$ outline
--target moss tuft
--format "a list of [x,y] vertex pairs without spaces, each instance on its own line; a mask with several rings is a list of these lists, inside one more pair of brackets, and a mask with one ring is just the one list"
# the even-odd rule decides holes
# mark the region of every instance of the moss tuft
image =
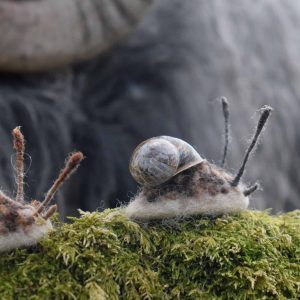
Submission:
[[240,214],[211,219],[198,217],[184,220],[170,220],[140,224],[129,220],[123,215],[121,210],[107,210],[101,213],[83,213],[81,218],[72,218],[72,224],[57,224],[57,229],[35,247],[28,249],[20,249],[1,255],[0,262],[0,291],[1,299],[218,299],[300,299],[300,210],[278,216],[270,216],[268,212],[248,211]]

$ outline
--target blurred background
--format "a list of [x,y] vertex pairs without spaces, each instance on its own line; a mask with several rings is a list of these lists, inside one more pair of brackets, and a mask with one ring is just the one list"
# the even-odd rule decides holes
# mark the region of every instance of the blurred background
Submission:
[[265,104],[272,105],[274,111],[257,149],[248,166],[244,180],[248,184],[259,181],[263,189],[252,196],[250,207],[257,209],[272,208],[274,213],[299,208],[300,176],[300,130],[300,2],[296,0],[187,0],[87,0],[83,1],[69,0],[54,1],[50,0],[1,0],[0,6],[0,185],[3,191],[13,196],[16,190],[12,157],[11,129],[20,124],[26,139],[26,200],[41,199],[57,175],[67,154],[73,150],[80,150],[87,156],[75,176],[67,183],[57,197],[62,215],[76,215],[78,207],[84,210],[104,209],[128,202],[137,190],[137,185],[132,179],[128,170],[130,155],[137,144],[150,137],[161,135],[169,135],[183,139],[193,145],[203,157],[219,165],[223,155],[224,124],[219,97],[226,96],[230,104],[230,147],[226,168],[233,173],[238,169],[257,122],[259,108]]

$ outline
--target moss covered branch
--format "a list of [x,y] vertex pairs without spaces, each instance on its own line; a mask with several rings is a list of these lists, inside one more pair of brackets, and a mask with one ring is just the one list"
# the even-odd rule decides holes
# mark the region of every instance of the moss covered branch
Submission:
[[35,247],[28,249],[21,249],[2,255],[0,259],[0,299],[221,299],[300,299],[300,210],[279,216],[271,216],[266,212],[247,211],[241,214],[212,219],[206,218],[196,218],[139,224],[128,219],[123,215],[121,210],[107,210],[101,213],[83,213],[81,218],[73,218],[71,224],[57,224],[57,229]]

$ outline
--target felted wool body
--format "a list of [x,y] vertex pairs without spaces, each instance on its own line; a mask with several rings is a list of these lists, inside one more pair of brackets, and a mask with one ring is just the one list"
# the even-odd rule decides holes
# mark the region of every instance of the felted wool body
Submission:
[[183,217],[191,215],[218,215],[238,212],[247,209],[249,202],[249,198],[243,194],[245,186],[241,183],[234,187],[231,184],[233,176],[215,165],[203,160],[202,162],[181,172],[162,184],[154,187],[146,186],[142,186],[137,194],[125,209],[126,215],[131,218],[144,219],[158,219],[174,217]]
[[200,198],[194,198],[182,196],[173,200],[162,197],[157,201],[149,202],[146,197],[138,196],[133,199],[125,209],[125,213],[129,218],[153,219],[160,219],[174,217],[183,217],[195,215],[218,215],[237,212],[247,209],[249,202],[248,197],[243,196],[240,192],[232,191],[227,194],[219,194],[213,197],[207,193],[203,193]]
[[13,200],[4,198],[4,195],[0,190],[0,252],[9,250],[20,247],[25,247],[34,245],[46,234],[52,229],[52,225],[49,219],[46,220],[40,216],[35,216],[36,209],[40,202],[36,201],[38,204],[34,204],[30,205],[25,203],[21,203]]
[[0,234],[0,252],[8,251],[13,249],[31,246],[36,245],[41,238],[47,235],[53,228],[50,220],[45,220],[41,218],[31,225],[24,228],[20,227],[16,230],[5,234]]

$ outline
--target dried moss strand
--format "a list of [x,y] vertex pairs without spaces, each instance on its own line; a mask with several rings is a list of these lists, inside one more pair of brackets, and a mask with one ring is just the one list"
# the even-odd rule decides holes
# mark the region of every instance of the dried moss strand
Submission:
[[16,201],[19,202],[24,202],[24,158],[25,144],[24,137],[20,130],[20,127],[16,127],[12,132],[13,138],[13,142],[14,148],[16,152],[16,157],[17,185],[17,190]]
[[55,181],[54,183],[47,193],[44,200],[43,201],[40,205],[38,209],[36,210],[35,215],[39,213],[43,210],[44,206],[45,208],[53,198],[55,194],[61,185],[76,171],[84,157],[82,153],[80,152],[76,152],[72,154],[71,154],[66,163],[65,167],[61,171],[58,177]]
[[237,174],[233,180],[231,184],[231,186],[237,186],[244,172],[245,168],[246,165],[249,159],[249,156],[257,142],[260,134],[266,123],[271,113],[272,109],[270,106],[263,106],[260,110],[262,113],[260,119],[259,119],[256,131],[251,143],[247,150],[242,164]]

